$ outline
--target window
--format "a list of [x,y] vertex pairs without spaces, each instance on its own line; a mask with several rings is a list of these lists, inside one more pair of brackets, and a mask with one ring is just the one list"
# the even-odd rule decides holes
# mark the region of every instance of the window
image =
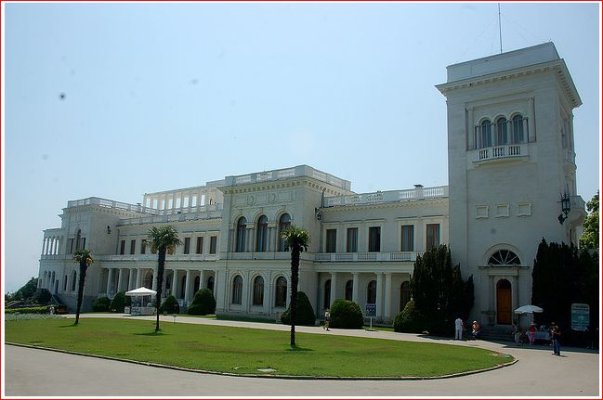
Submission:
[[358,228],[348,228],[347,230],[346,251],[349,252],[357,252],[358,250]]
[[196,246],[196,254],[202,254],[203,252],[203,237],[197,237]]
[[217,236],[211,236],[210,239],[210,254],[216,254],[217,248]]
[[135,250],[136,240],[131,240],[130,247],[130,253],[131,255],[135,254]]
[[77,275],[76,271],[73,271],[72,274],[71,290],[72,292],[76,290],[76,285]]
[[403,225],[401,231],[401,252],[410,252],[414,251],[414,225]]
[[65,292],[67,291],[67,287],[68,275],[65,275],[64,278],[64,282],[63,291]]
[[426,250],[430,250],[431,248],[439,246],[440,242],[440,224],[426,224]]
[[213,292],[214,288],[214,284],[215,280],[213,276],[210,276],[207,281],[207,288]]
[[259,276],[254,279],[253,286],[253,297],[252,304],[258,306],[259,306],[263,305],[264,293],[264,281],[263,277]]
[[282,233],[290,227],[291,223],[291,219],[289,215],[290,214],[284,214],[280,217],[279,221],[279,225],[278,236],[279,245],[278,250],[282,252],[284,251],[288,251],[289,250],[287,244],[287,243],[282,237]]
[[125,253],[125,240],[121,240],[120,247],[120,255],[124,255]]
[[479,148],[484,148],[493,146],[492,145],[492,138],[491,134],[492,126],[491,122],[489,120],[485,120],[481,123],[480,127]]
[[146,252],[147,241],[148,240],[144,239],[141,241],[141,245],[140,254],[145,254]]
[[488,265],[521,265],[520,260],[517,255],[513,252],[509,250],[503,249],[496,252],[489,258]]
[[379,252],[380,250],[380,227],[370,227],[369,230],[369,242],[368,251],[371,252]]
[[286,307],[287,286],[287,282],[285,278],[281,276],[277,279],[276,283],[275,296],[275,307]]
[[324,294],[323,298],[324,300],[323,304],[323,308],[326,309],[330,307],[331,299],[330,300],[331,294],[331,281],[330,279],[325,282],[324,289]]
[[245,250],[246,230],[246,225],[247,221],[246,221],[245,217],[240,217],[237,223],[236,233],[236,237],[235,252],[244,252]]
[[524,143],[525,140],[524,135],[524,118],[520,115],[515,115],[512,120],[513,139],[513,143],[515,144]]
[[376,302],[376,280],[371,280],[373,281],[370,281],[367,287],[367,304],[375,304]]
[[242,278],[239,274],[234,278],[233,282],[232,293],[232,303],[235,304],[242,304],[242,287],[243,283]]
[[265,252],[266,250],[267,243],[268,221],[266,216],[262,215],[258,220],[256,232],[256,252]]
[[73,254],[74,250],[74,240],[75,239],[72,238],[68,239],[68,249],[69,254]]
[[335,253],[336,251],[336,236],[337,230],[335,229],[327,229],[326,232],[326,252],[329,253]]
[[406,281],[401,284],[400,291],[400,311],[403,311],[406,305],[410,300],[411,296],[410,283],[409,281]]
[[496,139],[497,137],[496,145],[501,146],[499,145],[504,145],[508,144],[508,140],[507,127],[508,126],[507,121],[505,117],[501,117],[497,119],[496,124],[496,134],[497,132]]
[[349,280],[346,282],[345,291],[345,300],[347,300],[352,301],[353,293],[353,280]]
[[189,254],[190,252],[190,237],[186,237],[184,240],[184,248],[183,253],[185,254]]

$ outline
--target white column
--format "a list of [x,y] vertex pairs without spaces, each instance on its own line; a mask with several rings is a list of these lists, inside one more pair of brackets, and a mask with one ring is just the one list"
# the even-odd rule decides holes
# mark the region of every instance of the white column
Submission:
[[177,295],[178,281],[177,270],[175,269],[173,269],[172,283],[171,288],[170,294],[174,296],[175,298]]
[[188,306],[191,303],[193,294],[192,292],[193,290],[193,286],[191,281],[192,279],[192,275],[191,270],[187,270],[186,273],[186,277],[185,288],[183,288],[185,294],[184,297],[185,302]]
[[337,273],[332,271],[331,276],[331,284],[330,299],[330,303],[329,308],[333,303],[336,299],[336,295],[337,291],[336,292],[337,282]]
[[379,272],[380,273],[376,273],[376,318],[380,319],[381,318],[383,317],[383,273]]
[[152,288],[151,289],[156,291],[157,289],[157,276],[158,268],[154,267],[156,268],[153,268],[152,286]]
[[359,304],[359,273],[355,272],[353,274],[353,288],[352,301],[358,304]]
[[142,285],[142,281],[143,271],[145,271],[141,268],[139,268],[137,269],[136,278],[136,288],[140,288]]
[[391,305],[392,283],[392,274],[390,273],[385,273],[385,295],[384,318],[388,320],[390,320],[392,316],[391,313]]
[[272,273],[268,272],[268,277],[263,277],[264,279],[264,284],[263,307],[263,311],[265,314],[269,314],[273,304],[273,302],[271,298],[271,293],[273,293],[271,274]]
[[[202,289],[207,287],[206,281],[207,277],[207,271],[205,270],[201,270],[200,273],[200,282],[199,289]],[[215,290],[215,282],[216,278],[214,278],[214,292]],[[216,276],[216,275],[217,274],[213,275]]]
[[113,283],[114,275],[115,272],[113,268],[109,268],[108,278],[107,285],[107,295],[108,297],[111,292],[111,284]]
[[136,271],[136,269],[134,268],[130,268],[129,274],[128,289],[129,290],[135,289],[136,288],[135,285],[134,275]]

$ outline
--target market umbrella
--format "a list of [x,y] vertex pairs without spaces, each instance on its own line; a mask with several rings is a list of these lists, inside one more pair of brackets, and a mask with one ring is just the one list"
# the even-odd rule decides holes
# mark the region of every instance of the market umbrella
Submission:
[[533,305],[524,305],[514,310],[515,314],[526,314],[539,313],[543,312],[543,309],[537,306]]

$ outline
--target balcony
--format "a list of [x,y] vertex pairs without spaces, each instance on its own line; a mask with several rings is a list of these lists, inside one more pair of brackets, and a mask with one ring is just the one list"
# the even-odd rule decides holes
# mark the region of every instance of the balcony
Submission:
[[315,257],[315,261],[320,262],[368,262],[372,261],[387,262],[415,262],[417,253],[415,252],[362,252],[360,253],[317,253]]
[[506,145],[490,147],[478,149],[473,151],[473,163],[480,163],[495,160],[503,160],[516,159],[529,156],[528,148],[528,144],[513,144],[509,145]]

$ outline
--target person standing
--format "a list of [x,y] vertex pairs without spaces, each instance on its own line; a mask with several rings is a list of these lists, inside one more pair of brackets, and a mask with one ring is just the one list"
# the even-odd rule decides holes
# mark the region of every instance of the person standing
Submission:
[[472,335],[474,340],[476,340],[480,330],[480,325],[475,319],[472,324]]
[[463,326],[463,322],[459,315],[455,321],[455,340],[462,340]]
[[532,322],[529,327],[528,330],[529,345],[534,345],[536,337],[536,333],[537,331],[536,326],[534,322]]
[[560,338],[561,334],[559,326],[553,322],[552,326],[550,336],[551,334],[551,339],[553,346],[553,354],[559,356],[560,356]]
[[327,309],[325,311],[325,315],[324,330],[325,328],[328,332],[329,331],[329,327],[331,318],[330,311],[331,310]]

